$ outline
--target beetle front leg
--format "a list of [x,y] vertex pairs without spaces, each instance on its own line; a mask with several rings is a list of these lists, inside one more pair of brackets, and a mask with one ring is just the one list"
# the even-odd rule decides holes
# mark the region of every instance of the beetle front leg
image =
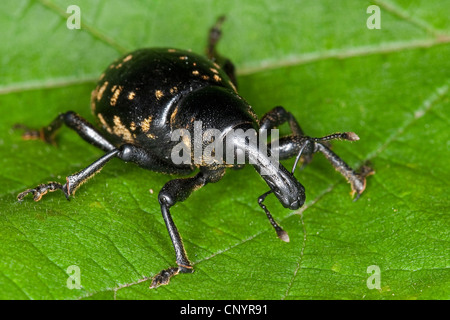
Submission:
[[175,251],[177,267],[173,267],[163,270],[153,277],[153,278],[150,288],[155,288],[161,285],[165,285],[169,283],[171,277],[179,273],[192,273],[193,269],[192,265],[188,258],[180,235],[172,219],[170,212],[170,208],[178,202],[181,202],[187,199],[192,192],[204,186],[209,182],[215,182],[220,179],[224,171],[222,170],[217,170],[215,171],[201,171],[196,176],[188,178],[171,180],[164,185],[159,194],[159,200],[162,214],[172,242]]

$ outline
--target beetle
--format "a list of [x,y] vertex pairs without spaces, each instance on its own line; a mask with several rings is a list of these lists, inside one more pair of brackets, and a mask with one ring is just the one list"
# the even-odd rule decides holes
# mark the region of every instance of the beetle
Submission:
[[[287,123],[293,133],[267,145],[268,153],[249,145],[248,139],[231,139],[225,141],[236,156],[239,152],[246,154],[246,159],[254,159],[252,165],[271,189],[258,198],[258,204],[264,211],[280,239],[289,243],[289,236],[274,219],[263,202],[267,195],[273,193],[284,207],[293,210],[300,208],[305,202],[305,188],[294,176],[295,169],[301,157],[306,164],[316,152],[322,153],[330,162],[349,182],[357,200],[365,188],[367,175],[374,172],[364,165],[358,174],[330,149],[328,141],[338,139],[353,141],[360,139],[354,132],[336,133],[320,138],[306,136],[293,115],[281,106],[276,107],[258,119],[248,102],[238,94],[236,78],[233,63],[216,52],[216,45],[221,36],[221,26],[225,17],[220,17],[209,32],[205,57],[188,51],[166,48],[155,48],[141,49],[127,54],[113,62],[101,76],[91,96],[91,109],[98,123],[98,129],[76,113],[71,111],[59,114],[49,125],[36,130],[20,125],[15,127],[24,129],[23,138],[40,140],[54,144],[56,131],[63,125],[73,129],[82,139],[104,151],[104,155],[84,169],[67,177],[65,183],[51,182],[21,192],[17,197],[20,202],[30,193],[37,202],[48,192],[61,190],[68,200],[84,182],[99,172],[110,159],[115,158],[134,163],[145,169],[163,173],[185,175],[197,172],[192,176],[168,181],[159,192],[158,198],[162,215],[175,251],[177,266],[163,270],[153,277],[150,289],[169,282],[171,277],[179,273],[192,273],[194,268],[188,258],[180,235],[170,213],[170,208],[179,202],[186,200],[192,192],[209,183],[219,182],[227,168],[241,168],[243,163],[231,162],[205,161],[174,163],[173,150],[180,142],[173,139],[173,132],[182,128],[185,135],[181,137],[185,146],[196,143],[190,134],[195,133],[195,123],[200,122],[202,130],[215,129],[225,133],[234,130],[255,130],[257,137],[261,138],[263,133]],[[295,157],[295,164],[290,172],[277,161]],[[277,154],[279,159],[269,159],[269,155]],[[200,147],[205,150],[206,144],[202,142]],[[192,151],[187,158],[193,159]]]

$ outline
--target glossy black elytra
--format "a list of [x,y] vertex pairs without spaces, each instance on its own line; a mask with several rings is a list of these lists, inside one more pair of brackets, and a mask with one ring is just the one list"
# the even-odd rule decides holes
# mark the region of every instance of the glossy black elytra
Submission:
[[[86,168],[66,178],[66,183],[50,182],[25,191],[17,195],[20,202],[27,194],[32,193],[36,202],[49,191],[62,190],[66,197],[72,196],[80,185],[99,171],[113,157],[134,163],[145,169],[172,174],[188,174],[198,170],[196,176],[168,181],[161,190],[158,197],[162,214],[175,250],[177,267],[172,267],[162,271],[153,277],[151,288],[168,283],[172,276],[181,272],[188,273],[193,271],[192,265],[187,256],[179,233],[173,221],[169,210],[175,203],[186,200],[193,191],[211,182],[220,181],[227,167],[241,168],[237,163],[207,163],[175,164],[171,159],[171,152],[178,142],[171,139],[173,131],[182,128],[192,133],[195,121],[201,121],[203,132],[211,128],[224,132],[239,128],[244,130],[253,129],[260,133],[277,127],[287,122],[292,132],[289,136],[280,138],[277,146],[269,144],[268,148],[273,155],[276,151],[281,159],[297,157],[291,173],[277,162],[267,161],[268,155],[233,140],[235,147],[263,160],[252,164],[271,189],[259,197],[258,202],[265,212],[280,239],[289,242],[289,236],[274,220],[263,202],[268,194],[273,193],[284,207],[294,210],[302,206],[305,200],[304,188],[295,178],[293,173],[301,155],[307,163],[313,153],[321,152],[342,175],[348,180],[357,199],[365,188],[365,177],[373,171],[364,166],[360,173],[356,173],[328,147],[326,141],[334,139],[359,140],[358,136],[351,132],[337,133],[321,138],[313,138],[305,135],[294,117],[282,107],[277,107],[270,111],[259,120],[249,105],[237,92],[233,65],[230,61],[217,54],[216,45],[221,33],[220,28],[224,18],[220,18],[210,31],[206,57],[186,51],[173,49],[142,49],[127,54],[110,65],[100,79],[91,97],[91,108],[98,121],[100,131],[77,114],[71,111],[61,114],[49,125],[37,130],[31,130],[19,125],[26,130],[22,137],[26,139],[39,139],[53,144],[56,131],[64,124],[77,132],[84,140],[105,151],[104,155]],[[260,174],[264,169],[267,174]],[[195,143],[191,139],[188,144]]]

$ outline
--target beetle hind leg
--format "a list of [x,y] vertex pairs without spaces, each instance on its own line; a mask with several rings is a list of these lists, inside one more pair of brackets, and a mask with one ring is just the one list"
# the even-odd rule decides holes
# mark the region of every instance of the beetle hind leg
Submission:
[[237,88],[237,82],[235,72],[235,68],[231,60],[227,58],[222,56],[218,53],[216,48],[217,44],[221,37],[222,33],[221,28],[224,21],[226,17],[222,14],[217,20],[215,24],[211,28],[208,35],[208,40],[206,50],[207,58],[216,63],[223,69],[230,79],[235,87]]
[[73,111],[69,111],[64,113],[59,114],[50,124],[39,129],[31,129],[24,125],[20,124],[14,125],[13,129],[25,130],[21,137],[26,140],[41,140],[51,144],[56,145],[55,136],[63,124],[75,131],[81,138],[93,145],[105,151],[110,151],[116,148],[115,146],[109,142],[106,138],[104,138],[98,130],[86,120]]

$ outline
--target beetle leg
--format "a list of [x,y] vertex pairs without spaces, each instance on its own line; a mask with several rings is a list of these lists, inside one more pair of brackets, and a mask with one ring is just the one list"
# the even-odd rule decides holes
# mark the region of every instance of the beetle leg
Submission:
[[60,127],[64,124],[78,133],[78,135],[91,144],[107,152],[104,156],[99,159],[86,168],[66,178],[66,184],[62,184],[57,182],[51,182],[37,186],[36,188],[28,189],[21,193],[17,197],[20,202],[25,196],[32,193],[35,201],[39,201],[47,192],[52,192],[56,190],[62,190],[67,198],[71,195],[73,195],[79,186],[102,169],[101,168],[113,157],[116,156],[119,151],[88,122],[83,118],[74,112],[68,111],[57,116],[49,125],[37,130],[30,129],[20,124],[13,126],[17,129],[25,129],[25,133],[21,136],[25,139],[39,139],[51,144],[55,144],[55,136]]
[[217,56],[216,46],[221,37],[222,33],[221,29],[222,25],[225,20],[226,17],[223,15],[219,17],[218,18],[215,24],[210,28],[208,36],[208,44],[206,50],[207,57],[211,60],[215,61]]
[[96,129],[87,121],[73,111],[67,111],[69,112],[59,114],[48,126],[45,126],[37,130],[27,128],[25,125],[17,124],[13,127],[16,129],[24,129],[25,131],[22,136],[23,139],[43,140],[44,141],[51,144],[55,144],[55,136],[59,128],[64,124],[78,133],[79,136],[91,144],[105,151],[111,151],[116,148],[107,139],[102,136],[100,132]]
[[263,203],[264,199],[265,200],[266,196],[273,192],[274,191],[270,190],[259,197],[258,198],[258,203],[263,210],[264,210],[269,221],[274,228],[277,234],[278,238],[286,242],[287,242],[291,241],[286,231],[283,230],[274,219],[271,214],[267,208]]
[[24,200],[23,199],[27,194],[32,193],[34,201],[39,201],[42,197],[44,195],[48,192],[52,192],[58,190],[62,190],[65,194],[68,200],[68,196],[65,189],[65,186],[57,182],[50,182],[47,184],[41,184],[35,188],[25,190],[18,195],[17,198],[20,201]]
[[206,54],[209,59],[214,62],[218,64],[225,72],[233,83],[233,84],[237,89],[237,84],[235,72],[235,68],[233,64],[229,59],[222,56],[218,53],[216,47],[218,42],[221,37],[222,32],[221,31],[221,27],[225,19],[225,16],[220,16],[217,20],[215,25],[210,29],[208,36],[208,44],[206,50]]
[[118,153],[117,157],[126,162],[132,162],[143,168],[153,171],[158,172],[169,174],[188,174],[193,171],[193,167],[187,165],[175,167],[172,162],[167,162],[162,160],[149,150],[130,144],[124,144],[119,147],[120,152]]
[[[281,106],[277,106],[268,112],[261,118],[260,123],[260,131],[265,130],[269,132],[270,130],[278,127],[283,124],[287,122],[291,130],[293,136],[304,136],[304,133],[294,116],[286,110]],[[312,161],[312,154],[303,154],[302,158],[303,166],[304,166]]]
[[365,177],[374,173],[372,169],[366,166],[361,167],[359,174],[357,173],[349,166],[335,153],[324,143],[327,141],[337,139],[351,141],[359,140],[359,138],[354,132],[347,132],[343,133],[337,133],[320,138],[313,138],[305,136],[297,136],[293,135],[280,138],[278,142],[278,148],[274,149],[270,144],[269,147],[273,153],[278,151],[279,159],[287,159],[297,155],[297,159],[292,170],[294,172],[299,156],[304,154],[309,155],[317,152],[321,152],[326,157],[336,170],[344,176],[351,185],[352,191],[352,196],[356,195],[355,199],[356,201],[364,190],[366,184]]
[[69,196],[74,194],[77,189],[85,182],[92,177],[101,170],[106,163],[112,158],[116,156],[119,150],[115,149],[107,153],[96,161],[84,169],[66,178],[66,184],[63,185],[57,182],[50,182],[47,184],[42,184],[34,188],[25,190],[25,191],[20,193],[17,197],[18,201],[22,201],[24,197],[32,192],[34,201],[39,201],[48,191],[52,192],[56,190],[62,190],[69,201]]
[[288,121],[288,123],[293,135],[298,136],[302,136],[304,135],[303,131],[295,118],[291,113],[287,111],[281,106],[277,106],[268,112],[261,118],[260,123],[260,130],[268,130],[276,128]]
[[154,171],[172,174],[187,174],[193,170],[189,167],[185,167],[175,168],[160,160],[145,149],[129,144],[125,144],[117,149],[112,150],[84,169],[66,178],[66,184],[63,185],[57,182],[51,182],[37,186],[36,188],[28,189],[20,193],[17,197],[19,201],[22,201],[24,197],[30,193],[32,193],[35,201],[39,201],[47,192],[52,192],[58,190],[62,190],[67,198],[75,193],[79,186],[80,186],[100,171],[103,167],[111,158],[116,157],[124,161],[129,161],[135,163],[144,168]]
[[170,212],[170,208],[178,202],[181,202],[187,199],[192,192],[204,186],[209,182],[216,182],[222,177],[224,170],[215,170],[211,171],[202,171],[192,177],[172,180],[166,183],[159,193],[159,200],[163,217],[175,250],[177,267],[173,267],[162,271],[153,277],[153,278],[150,288],[155,288],[169,283],[171,277],[179,273],[189,273],[193,272],[192,265],[188,258],[180,235],[172,219]]
[[[305,148],[309,145],[309,141],[307,138],[299,137],[301,139],[290,139],[287,144],[286,141],[281,141],[281,148],[277,149],[273,148],[269,143],[269,148],[271,152],[275,152],[282,153],[278,156],[282,159],[284,159],[292,157],[292,154],[283,149],[287,145],[292,147],[294,144],[298,153],[295,162],[291,171],[292,175],[293,175],[299,160],[302,155]],[[286,242],[290,241],[287,233],[279,226],[270,213],[267,208],[263,203],[265,197],[274,191],[270,190],[258,198],[258,203],[265,212],[270,222],[276,231],[278,238]],[[287,137],[283,137],[282,139],[286,140]]]

